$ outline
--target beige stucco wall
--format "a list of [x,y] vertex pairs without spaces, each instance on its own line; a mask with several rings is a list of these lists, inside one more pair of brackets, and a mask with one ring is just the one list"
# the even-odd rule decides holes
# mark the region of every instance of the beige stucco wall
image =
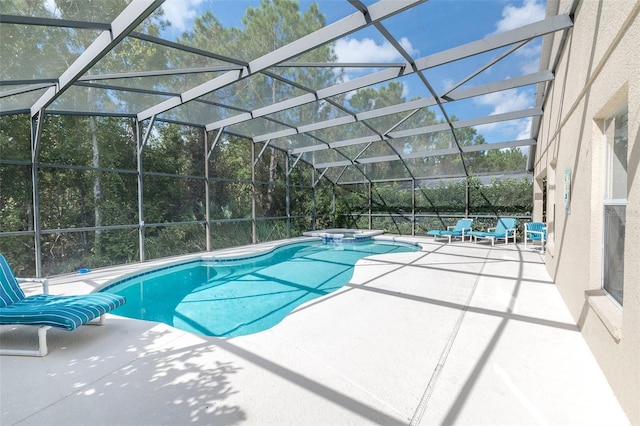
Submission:
[[[640,0],[582,0],[574,14],[574,26],[570,31],[560,54],[554,80],[545,103],[538,141],[534,176],[539,180],[547,178],[547,218],[550,235],[546,260],[549,271],[632,424],[640,425],[640,170],[640,22],[638,18]],[[625,104],[628,104],[628,198],[625,235],[624,306],[621,308],[601,293],[604,160],[603,122]],[[564,175],[567,168],[571,168],[571,211],[564,212]],[[553,37],[550,59],[554,59],[561,46],[561,33]],[[560,0],[559,13],[568,13],[572,1]],[[535,202],[534,217],[541,218],[542,202]],[[540,198],[541,187],[536,186],[536,197]]]

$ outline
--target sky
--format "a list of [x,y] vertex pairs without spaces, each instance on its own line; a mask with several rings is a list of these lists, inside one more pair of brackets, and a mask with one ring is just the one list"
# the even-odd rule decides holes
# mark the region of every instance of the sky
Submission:
[[[403,14],[402,19],[390,18],[382,23],[398,39],[405,50],[415,59],[461,44],[516,28],[545,18],[546,0],[431,0],[416,13]],[[257,7],[260,1],[246,0],[225,0],[212,2],[205,0],[166,0],[163,6],[166,16],[171,22],[171,26],[163,36],[173,38],[189,28],[195,18],[209,7],[225,26],[242,27],[241,19],[247,6]],[[400,54],[380,33],[372,29],[367,29],[337,40],[335,44],[335,51],[339,62],[404,62]],[[451,107],[451,113],[460,119],[477,117],[488,114],[495,114],[533,107],[534,103],[534,88],[521,88],[487,95]],[[493,81],[526,74],[537,71],[540,52],[540,41],[523,47],[470,82],[468,86],[483,84],[483,78]],[[524,119],[511,122],[478,126],[477,130],[490,142],[496,142],[529,138],[530,120]],[[426,71],[425,75],[437,92],[441,93],[480,64],[486,63],[495,53],[478,58],[473,68],[459,66],[450,66]],[[320,9],[329,24],[355,11],[346,0],[318,0]],[[430,96],[423,84],[415,78],[403,79],[404,95],[408,98]],[[342,79],[349,80],[364,75],[356,69],[348,69]],[[305,11],[311,2],[307,0],[300,0],[300,9]],[[375,2],[365,1],[368,6]],[[440,112],[435,110],[440,119]]]
[[[384,20],[383,24],[409,54],[416,59],[469,42],[506,31],[540,20],[545,18],[546,0],[432,0],[406,13]],[[259,7],[260,0],[167,0],[163,3],[164,17],[172,23],[161,35],[170,40],[174,40],[191,27],[195,18],[209,9],[227,27],[242,27],[242,18],[248,6]],[[405,62],[399,52],[372,26],[335,41],[335,52],[339,62]],[[472,118],[534,107],[534,88],[521,88],[502,92],[489,94],[466,101],[460,101],[446,105],[448,115],[453,115],[460,119]],[[534,72],[538,70],[541,42],[526,45],[473,79],[463,87],[474,86]],[[487,62],[497,54],[493,53],[424,71],[425,75],[437,93],[441,94],[471,71]],[[497,142],[529,138],[530,119],[510,122],[478,126],[477,130],[484,135],[488,142]],[[355,12],[354,8],[345,0],[316,0],[328,24]],[[431,96],[424,85],[415,75],[401,79],[403,86],[403,95],[408,99]],[[342,75],[344,82],[376,70],[348,68]],[[299,0],[301,11],[307,10],[312,0]],[[55,0],[45,0],[49,8],[55,9]],[[364,0],[365,5],[374,4],[375,0]],[[434,108],[438,118],[442,118],[440,111]]]

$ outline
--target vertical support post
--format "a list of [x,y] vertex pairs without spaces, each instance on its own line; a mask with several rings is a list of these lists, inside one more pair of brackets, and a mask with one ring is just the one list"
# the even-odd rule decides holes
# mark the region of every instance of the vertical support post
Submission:
[[368,183],[368,229],[371,230],[372,228],[372,186],[373,184],[370,180]]
[[336,228],[336,212],[337,214],[336,207],[336,195],[335,190],[336,184],[332,185],[332,228]]
[[317,213],[316,208],[316,187],[315,172],[315,168],[316,167],[312,168],[312,229],[314,232],[317,228],[316,227],[316,217]]
[[205,191],[205,228],[206,250],[207,252],[211,251],[211,233],[210,210],[210,197],[209,174],[209,155],[208,132],[204,126],[203,128],[204,155]]
[[38,163],[40,143],[42,131],[42,126],[44,119],[44,110],[40,110],[37,115],[31,119],[31,160],[32,182],[32,200],[34,236],[35,263],[36,277],[42,278],[42,248],[40,236],[41,232],[41,224],[39,208],[38,170]]
[[470,180],[469,176],[467,176],[465,182],[466,182],[465,187],[465,218],[469,218],[470,212],[470,184],[469,180]]
[[[145,262],[145,242],[144,244],[145,236],[144,222],[143,199],[143,185],[142,160],[143,144],[141,122],[137,120],[135,121],[136,143],[137,176],[138,195],[138,218],[139,252],[139,258],[140,262]],[[149,125],[153,125],[153,118]]]
[[291,223],[290,200],[290,166],[289,164],[290,160],[290,156],[289,152],[286,153],[285,172],[285,197],[286,205],[285,203],[286,213],[286,224],[287,238],[291,238]]
[[256,217],[256,192],[255,169],[255,143],[251,140],[251,174],[252,196],[252,243],[256,244],[257,240]]
[[416,182],[415,178],[412,178],[412,221],[411,236],[415,236],[416,219],[415,212],[415,200]]

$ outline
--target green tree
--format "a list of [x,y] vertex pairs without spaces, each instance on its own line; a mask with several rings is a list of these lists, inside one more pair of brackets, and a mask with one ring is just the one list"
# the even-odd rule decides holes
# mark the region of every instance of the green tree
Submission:
[[[244,26],[242,30],[234,28],[224,28],[216,17],[209,13],[195,20],[193,30],[183,34],[181,38],[182,42],[204,48],[222,55],[236,58],[248,62],[325,26],[325,20],[316,3],[309,5],[306,11],[301,12],[298,1],[291,0],[263,0],[258,7],[248,7],[242,21]],[[322,87],[335,81],[335,76],[330,68],[309,70],[296,67],[278,67],[269,70],[269,74],[261,73],[242,80],[229,87],[222,95],[227,97],[225,102],[247,109],[259,108],[299,94],[300,90],[286,81],[294,81],[309,88]],[[257,173],[259,178],[269,183],[260,189],[260,198],[263,202],[265,214],[270,215],[274,213],[277,206],[275,195],[277,181],[284,182],[284,169],[275,148],[269,147],[267,151],[267,161],[259,161]],[[278,119],[293,124],[328,118],[329,108],[319,108],[314,110],[307,108],[299,108],[279,114]],[[336,60],[330,46],[324,46],[304,54],[304,60],[330,62]],[[258,130],[264,133],[273,132],[276,128],[274,123],[265,120],[265,126]]]

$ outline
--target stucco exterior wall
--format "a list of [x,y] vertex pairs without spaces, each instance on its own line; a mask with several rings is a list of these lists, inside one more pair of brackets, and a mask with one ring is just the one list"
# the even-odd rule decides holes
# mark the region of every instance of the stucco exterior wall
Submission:
[[[640,22],[639,18],[640,0],[582,0],[574,13],[574,24],[562,46],[560,33],[545,41],[551,48],[550,59],[559,58],[553,82],[546,98],[537,145],[534,176],[538,182],[547,179],[547,220],[549,232],[546,260],[549,271],[632,424],[640,425],[640,170]],[[604,121],[625,105],[629,106],[628,115],[627,197],[624,260],[624,300],[622,308],[602,291],[605,158]],[[565,174],[570,170],[570,211],[565,211]],[[569,13],[572,1],[560,0],[558,13]],[[541,218],[542,201],[534,203],[534,217]],[[542,186],[535,185],[535,198],[542,198]]]

